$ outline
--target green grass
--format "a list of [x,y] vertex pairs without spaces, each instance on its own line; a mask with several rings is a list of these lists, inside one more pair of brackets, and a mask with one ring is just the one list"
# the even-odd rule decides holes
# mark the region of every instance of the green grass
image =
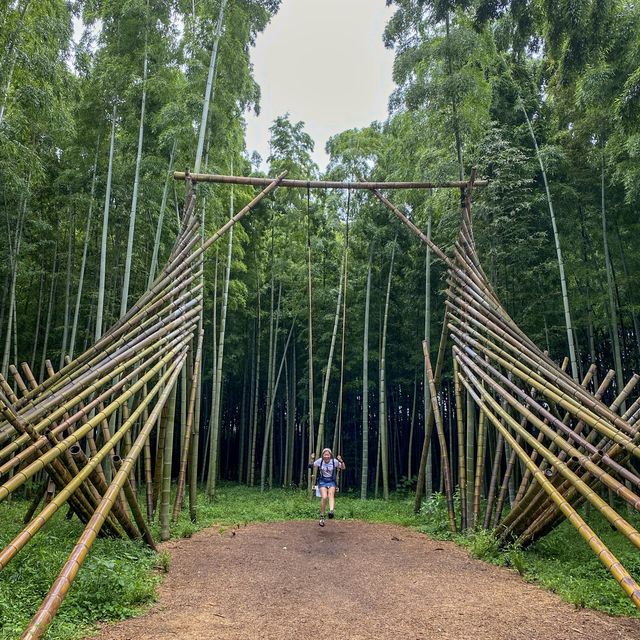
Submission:
[[[272,522],[285,520],[314,519],[319,514],[319,499],[310,499],[305,491],[277,489],[260,493],[261,490],[238,485],[223,484],[217,490],[215,502],[211,503],[200,493],[198,503],[198,528],[204,528],[213,524],[224,526],[262,522]],[[355,519],[370,522],[385,522],[404,526],[419,525],[420,519],[412,512],[413,500],[405,496],[401,497],[395,496],[391,501],[375,500],[362,501],[353,493],[339,493],[336,502],[336,515],[340,518]],[[188,520],[188,508],[181,516],[175,527],[176,535],[180,534],[181,527],[191,528],[195,526]]]
[[[527,579],[558,593],[562,598],[580,607],[592,608],[614,615],[623,615],[640,617],[640,613],[582,539],[568,522],[564,522],[560,527],[534,545],[527,555],[527,571],[525,575]],[[640,552],[616,531],[612,530],[608,523],[598,514],[592,514],[588,519],[589,523],[603,541],[634,578],[640,579]],[[635,528],[640,528],[640,522],[635,518]],[[624,509],[620,507],[619,512],[624,513]]]
[[[72,586],[69,594],[55,619],[47,638],[73,640],[83,637],[91,628],[88,623],[98,620],[115,620],[133,616],[143,606],[153,601],[159,579],[153,569],[157,556],[140,544],[125,540],[98,539]],[[78,519],[67,520],[61,512],[47,525],[38,534],[0,574],[0,639],[7,640],[18,638],[52,585],[82,530]],[[11,504],[0,504],[0,547],[4,547],[22,528],[21,520],[28,503],[16,500]]]
[[[338,518],[395,524],[414,528],[435,538],[452,539],[469,550],[471,554],[488,562],[512,568],[529,580],[558,593],[561,597],[577,606],[598,609],[613,615],[639,616],[637,610],[571,526],[567,522],[529,549],[499,549],[491,532],[476,532],[451,537],[447,529],[446,504],[439,494],[426,502],[419,516],[413,515],[413,498],[405,494],[393,496],[388,502],[377,500],[361,501],[355,493],[338,495],[336,513]],[[156,587],[165,571],[170,571],[170,561],[167,553],[153,554],[141,544],[128,541],[99,539],[96,543],[73,585],[46,638],[50,640],[75,640],[89,633],[95,621],[123,619],[140,612],[154,600]],[[77,519],[66,520],[62,512],[0,573],[0,640],[15,639],[28,623],[59,572],[82,529]],[[190,522],[186,510],[172,529],[173,537],[189,537],[199,529],[217,525],[222,532],[230,527],[252,523],[316,518],[319,500],[310,500],[304,492],[277,489],[261,494],[259,490],[231,484],[221,484],[214,503],[209,503],[204,495],[199,496],[197,526]],[[596,514],[589,521],[604,541],[634,576],[640,577],[640,555]],[[22,528],[21,519],[28,504],[15,499],[12,504],[0,503],[0,547],[4,547]],[[155,537],[159,539],[157,522],[153,527]]]

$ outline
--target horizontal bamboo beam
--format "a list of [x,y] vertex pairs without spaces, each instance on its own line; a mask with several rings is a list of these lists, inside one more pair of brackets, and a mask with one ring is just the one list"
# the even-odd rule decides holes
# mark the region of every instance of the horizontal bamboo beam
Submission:
[[[472,183],[465,181],[419,182],[356,182],[284,179],[280,182],[279,187],[323,189],[358,189],[362,190],[381,189],[421,189],[450,188],[483,187],[488,185],[488,180],[476,180]],[[188,177],[195,182],[204,182],[260,186],[267,186],[276,179],[269,177],[265,178],[196,173],[174,172],[174,179],[183,180]]]

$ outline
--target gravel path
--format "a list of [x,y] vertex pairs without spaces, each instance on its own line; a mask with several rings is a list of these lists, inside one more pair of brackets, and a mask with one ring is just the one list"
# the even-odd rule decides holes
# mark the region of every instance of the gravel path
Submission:
[[432,540],[416,532],[396,526],[337,520],[328,522],[324,530],[309,520],[251,525],[233,530],[208,529],[188,539],[163,544],[171,556],[170,572],[160,589],[159,601],[142,617],[103,627],[100,640],[184,640],[223,639],[299,640],[332,636],[343,639],[482,640],[640,639],[640,620],[609,617],[603,614],[577,609],[552,594],[524,582],[515,572],[470,558],[464,550],[451,543]]

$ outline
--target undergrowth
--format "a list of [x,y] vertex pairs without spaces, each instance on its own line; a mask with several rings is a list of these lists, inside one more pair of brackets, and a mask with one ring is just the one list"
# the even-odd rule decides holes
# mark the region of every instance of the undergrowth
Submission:
[[[411,527],[434,538],[452,540],[464,547],[475,557],[518,571],[524,579],[539,584],[579,607],[589,607],[614,615],[638,616],[637,610],[571,526],[566,522],[530,548],[500,547],[492,531],[474,531],[453,535],[448,530],[446,504],[442,495],[436,494],[425,502],[418,517],[413,512],[413,498],[405,493],[394,496],[389,501],[377,500],[362,501],[355,492],[338,495],[335,517]],[[89,633],[96,621],[122,619],[138,613],[153,602],[157,585],[164,573],[170,570],[170,557],[165,551],[155,555],[140,543],[123,540],[98,539],[78,575],[51,628],[45,637],[49,640],[76,640]],[[82,530],[77,518],[69,520],[60,512],[0,574],[0,640],[13,640],[25,628],[62,567]],[[172,537],[189,537],[201,529],[215,525],[220,532],[252,523],[315,518],[318,512],[318,499],[310,500],[304,491],[279,489],[267,491],[230,484],[220,484],[214,502],[209,502],[203,493],[198,496],[198,524],[190,522],[187,507],[172,528]],[[635,550],[596,513],[588,520],[604,542],[634,576],[640,576],[640,558]],[[23,501],[15,500],[10,504],[0,503],[0,548],[4,547],[22,528],[21,519],[28,505]],[[153,523],[154,538],[159,539],[159,527]]]
[[[157,556],[140,543],[127,540],[97,539],[92,549],[70,590],[69,594],[45,638],[59,640],[73,640],[83,637],[90,629],[88,622],[122,619],[136,614],[142,606],[153,601],[159,579],[154,569]],[[0,640],[13,640],[19,637],[59,573],[82,530],[82,526],[76,518],[68,521],[65,517],[66,510],[56,515],[0,574]],[[11,504],[0,504],[0,548],[4,548],[22,528],[22,517],[29,503],[15,499]]]

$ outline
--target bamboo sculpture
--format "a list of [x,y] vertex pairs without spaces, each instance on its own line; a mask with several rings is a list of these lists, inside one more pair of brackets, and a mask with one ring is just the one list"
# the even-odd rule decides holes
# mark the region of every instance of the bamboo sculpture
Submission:
[[[445,183],[462,190],[461,227],[452,257],[447,255],[377,189],[384,183],[323,183],[283,180],[285,174],[266,180],[197,175],[197,180],[266,185],[258,195],[206,241],[202,239],[192,176],[185,173],[187,192],[181,229],[165,266],[141,298],[94,345],[56,372],[46,363],[48,377],[38,383],[27,364],[9,368],[18,392],[0,375],[0,503],[31,479],[41,480],[25,518],[25,527],[0,553],[1,571],[65,504],[86,525],[81,537],[22,638],[40,639],[55,616],[97,535],[138,537],[155,546],[133,488],[136,464],[143,464],[147,519],[152,518],[159,499],[163,538],[168,536],[169,521],[181,512],[188,482],[191,514],[195,517],[200,391],[198,375],[202,353],[202,254],[277,186],[368,188],[406,224],[448,268],[446,313],[435,369],[431,365],[428,344],[423,345],[431,402],[426,419],[416,502],[420,506],[432,431],[435,424],[440,448],[450,528],[495,527],[502,542],[532,543],[568,518],[634,603],[640,607],[640,587],[582,518],[577,508],[586,501],[635,546],[640,548],[640,534],[601,493],[612,496],[637,511],[640,507],[640,479],[632,462],[640,456],[640,398],[619,414],[640,378],[635,375],[607,407],[601,399],[615,376],[611,371],[592,395],[587,389],[596,368],[591,368],[580,385],[559,367],[520,330],[500,303],[480,265],[472,229],[471,191],[485,181]],[[169,505],[176,382],[186,371],[189,388],[183,387],[182,402],[186,402],[186,427],[182,437],[177,495],[171,512]],[[437,400],[448,341],[452,348],[457,426],[456,437],[448,440]],[[487,497],[482,501],[482,483],[489,446],[496,446]],[[454,511],[454,468],[457,460],[457,481],[465,501],[459,526]],[[156,429],[157,453],[153,470],[150,435]],[[508,514],[501,516],[511,491],[513,497]],[[407,187],[407,183],[392,183],[389,188]],[[39,504],[47,496],[45,506],[36,514]],[[417,189],[432,183],[412,183]],[[493,427],[496,439],[487,437]]]
[[[195,347],[194,370],[199,368],[202,340],[197,334],[202,298],[201,270],[203,253],[278,185],[285,173],[270,181],[266,188],[207,240],[202,242],[192,179],[187,178],[187,192],[182,225],[167,264],[140,300],[87,351],[68,363],[56,373],[47,362],[48,378],[38,383],[25,362],[22,366],[24,379],[15,366],[9,368],[20,396],[16,396],[10,383],[0,377],[0,503],[32,478],[41,478],[43,488],[37,491],[25,520],[26,527],[0,552],[1,571],[66,503],[86,526],[64,567],[22,637],[32,639],[43,637],[98,535],[140,538],[153,549],[155,544],[132,487],[135,465],[143,452],[147,490],[147,515],[152,516],[155,502],[152,487],[157,483],[156,497],[161,493],[160,517],[164,536],[168,537],[173,415],[176,402],[176,381],[185,368],[189,351]],[[180,512],[185,491],[187,466],[197,464],[197,458],[189,458],[189,447],[197,435],[193,409],[198,400],[198,380],[192,375],[187,426],[180,463],[178,496],[173,510],[174,518]],[[159,423],[165,427],[157,436],[159,472],[152,476],[149,437]],[[52,483],[54,491],[42,511],[33,516]]]
[[[608,407],[601,398],[615,375],[611,371],[593,395],[586,390],[595,370],[591,367],[581,385],[564,371],[555,363],[523,333],[503,308],[483,271],[476,250],[471,217],[472,178],[463,192],[460,230],[453,257],[447,256],[380,192],[373,191],[448,267],[445,326],[452,348],[458,426],[457,444],[460,490],[464,495],[463,482],[473,483],[473,504],[461,513],[461,528],[480,524],[480,484],[485,462],[485,430],[493,426],[498,436],[482,527],[495,528],[502,543],[514,541],[526,546],[543,536],[567,518],[636,606],[640,608],[640,587],[579,513],[577,508],[586,501],[632,544],[640,549],[640,534],[625,518],[617,507],[621,501],[636,511],[640,510],[640,478],[632,461],[640,456],[640,435],[636,423],[640,417],[640,399],[636,399],[622,415],[618,412],[636,386],[639,377],[635,374]],[[440,437],[440,447],[451,530],[458,526],[451,516],[452,492],[448,461],[453,453]],[[518,459],[523,472],[510,512],[503,518],[501,514]],[[464,430],[465,417],[476,424],[476,459],[464,458],[470,432]],[[439,373],[432,374],[427,345],[424,350],[432,394],[437,391]],[[429,424],[438,423],[439,409],[434,402],[427,419]],[[422,459],[424,464],[429,443],[426,438]],[[441,342],[437,369],[441,366],[443,346]],[[471,523],[467,518],[471,506]],[[610,496],[609,502],[600,495]]]

